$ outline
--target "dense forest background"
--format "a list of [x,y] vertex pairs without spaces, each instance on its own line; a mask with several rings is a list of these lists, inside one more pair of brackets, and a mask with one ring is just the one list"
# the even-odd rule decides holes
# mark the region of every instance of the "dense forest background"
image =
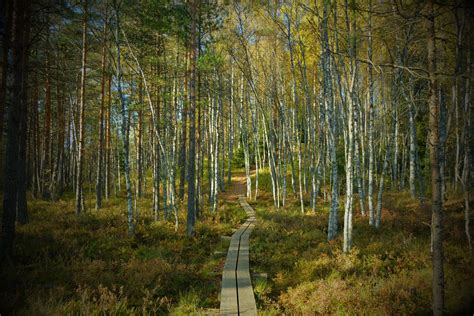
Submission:
[[257,210],[259,224],[251,241],[251,270],[269,275],[253,283],[260,313],[360,313],[365,314],[472,313],[474,304],[474,268],[470,224],[474,174],[472,86],[474,6],[468,1],[343,0],[287,1],[41,0],[9,0],[1,2],[0,163],[3,171],[2,198],[0,312],[32,314],[97,313],[176,314],[207,313],[217,305],[222,258],[215,254],[225,250],[227,241],[220,239],[246,216],[232,198],[242,192]]

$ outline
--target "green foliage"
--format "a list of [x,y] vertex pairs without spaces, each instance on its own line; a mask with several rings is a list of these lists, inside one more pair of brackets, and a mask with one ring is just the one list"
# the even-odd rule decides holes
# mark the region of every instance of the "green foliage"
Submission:
[[232,163],[233,167],[238,168],[244,168],[245,166],[245,157],[243,147],[239,147],[237,151],[234,152],[233,157]]
[[271,289],[266,279],[262,278],[256,278],[256,279],[253,285],[253,288],[256,300],[259,306],[261,306],[269,303],[269,299],[268,295],[271,291]]
[[222,67],[224,63],[224,60],[222,55],[211,52],[207,52],[204,54],[199,56],[198,63],[198,67],[199,71],[204,72],[220,71],[220,67]]
[[187,7],[183,4],[173,3],[171,5],[169,1],[155,0],[149,0],[144,2],[145,9],[142,9],[143,15],[143,22],[145,26],[152,30],[154,30],[161,34],[167,34],[176,36],[183,41],[187,39],[190,22],[190,16]]
[[178,305],[171,310],[171,315],[203,315],[205,314],[199,311],[199,304],[201,300],[198,293],[195,289],[191,289],[191,290],[185,293],[180,295]]

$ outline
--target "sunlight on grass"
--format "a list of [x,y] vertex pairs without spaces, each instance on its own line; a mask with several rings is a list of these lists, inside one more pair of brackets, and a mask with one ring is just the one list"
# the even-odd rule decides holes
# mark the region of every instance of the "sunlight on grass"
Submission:
[[205,211],[196,227],[196,238],[187,239],[184,234],[185,210],[180,210],[180,229],[175,233],[173,221],[154,222],[149,201],[145,199],[137,201],[139,211],[135,237],[127,233],[125,200],[117,197],[104,202],[104,208],[98,211],[92,209],[79,216],[74,215],[73,199],[59,201],[55,203],[35,200],[29,203],[31,224],[18,227],[16,243],[16,266],[5,266],[0,275],[1,305],[7,308],[13,304],[20,314],[42,314],[46,315],[79,314],[87,315],[96,314],[165,314],[171,312],[176,315],[201,314],[201,308],[218,308],[222,266],[226,256],[214,257],[214,251],[227,251],[228,241],[223,241],[220,236],[231,235],[232,231],[245,217],[245,212],[235,203],[224,204],[221,200],[217,215],[212,215]]
[[[318,201],[317,211],[303,216],[299,211],[299,205],[277,210],[260,201],[252,202],[257,212],[258,223],[251,237],[250,248],[251,270],[268,273],[268,282],[255,284],[254,292],[258,302],[259,311],[267,315],[282,314],[425,314],[431,311],[431,255],[429,251],[430,229],[424,223],[430,221],[430,213],[426,206],[420,206],[419,201],[411,199],[407,193],[400,194],[391,192],[384,197],[384,204],[391,207],[383,210],[382,228],[378,230],[368,225],[368,218],[355,214],[354,221],[354,247],[348,255],[341,252],[342,238],[340,233],[335,241],[327,242],[327,205]],[[447,305],[450,311],[464,311],[474,302],[474,284],[465,276],[474,275],[473,254],[466,251],[459,202],[456,211],[450,212],[447,221],[453,229],[447,232],[446,257],[447,294]],[[343,215],[340,211],[339,220],[342,230]]]
[[204,315],[204,313],[199,310],[201,300],[198,293],[195,289],[192,289],[184,294],[180,294],[177,306],[171,309],[170,315],[182,316],[187,315]]

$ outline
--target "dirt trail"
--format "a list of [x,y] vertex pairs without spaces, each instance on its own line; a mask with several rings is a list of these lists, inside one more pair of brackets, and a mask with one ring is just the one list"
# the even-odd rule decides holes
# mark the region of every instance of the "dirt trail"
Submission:
[[243,173],[237,173],[233,174],[232,180],[232,184],[231,186],[226,188],[227,189],[223,192],[219,194],[224,200],[229,201],[237,201],[240,195],[244,195],[245,197],[246,191],[246,180],[245,173],[241,172]]

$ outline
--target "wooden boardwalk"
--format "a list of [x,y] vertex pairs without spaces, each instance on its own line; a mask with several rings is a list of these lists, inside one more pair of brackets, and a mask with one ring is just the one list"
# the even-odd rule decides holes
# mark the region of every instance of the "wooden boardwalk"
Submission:
[[245,223],[233,234],[227,255],[222,278],[221,300],[220,307],[220,315],[256,315],[257,311],[249,270],[249,237],[255,222],[255,212],[246,201],[244,197],[239,197],[239,202],[246,212],[248,217]]

